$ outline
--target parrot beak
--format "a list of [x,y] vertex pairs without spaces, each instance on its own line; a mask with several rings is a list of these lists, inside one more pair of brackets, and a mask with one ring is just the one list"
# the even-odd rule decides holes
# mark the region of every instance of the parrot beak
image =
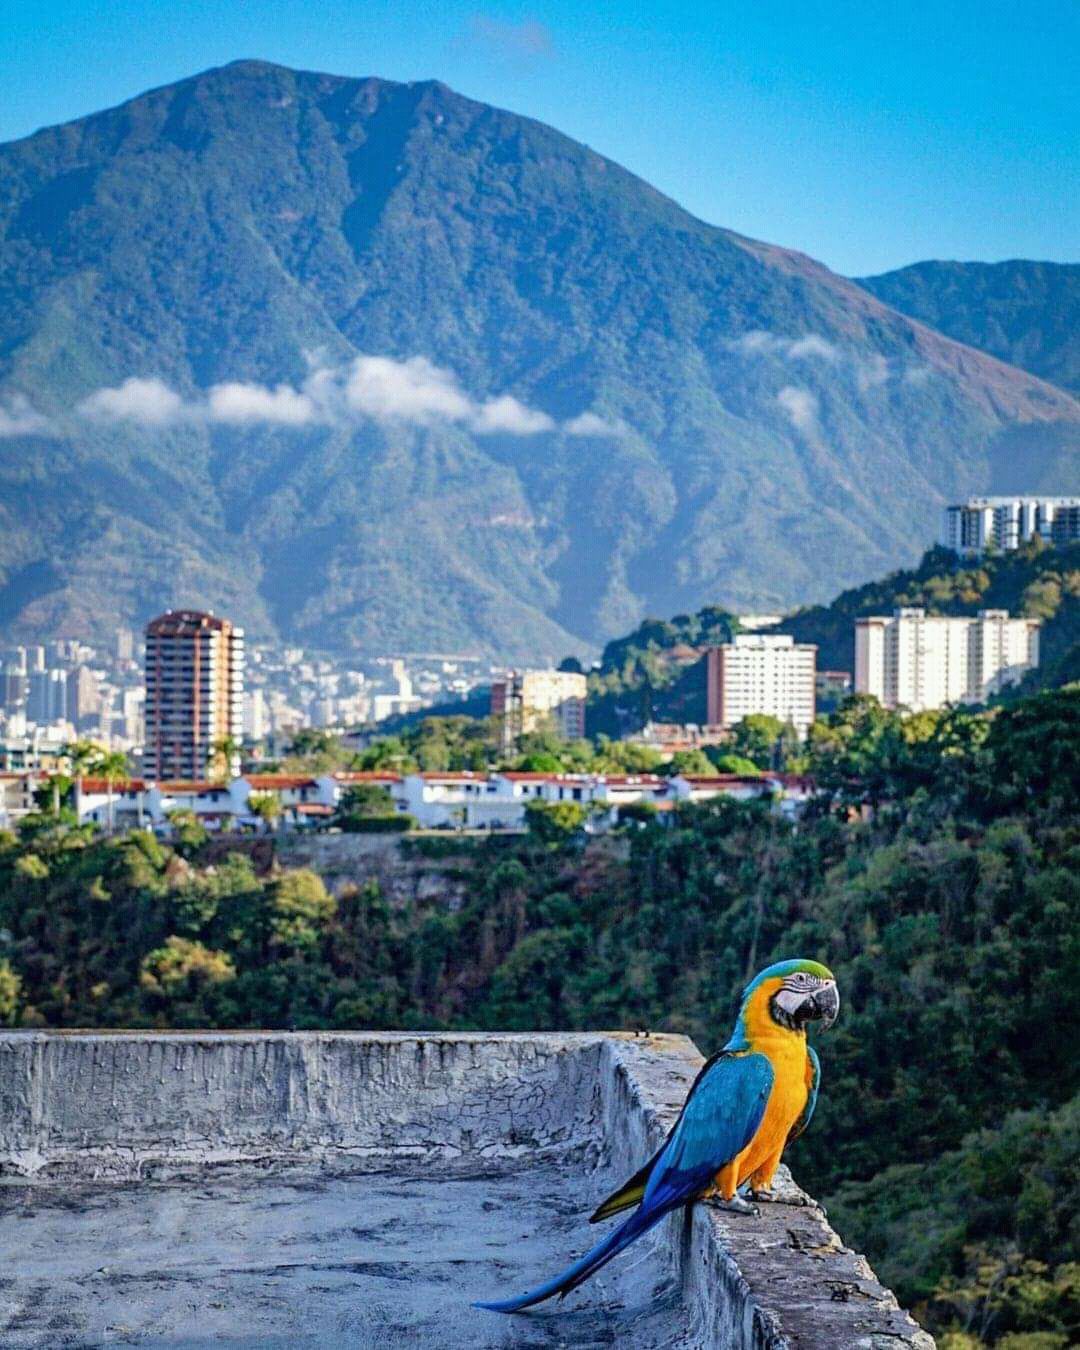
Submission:
[[835,981],[830,981],[816,992],[814,996],[814,1003],[822,1030],[828,1030],[836,1021],[839,1013],[840,1003],[839,993]]

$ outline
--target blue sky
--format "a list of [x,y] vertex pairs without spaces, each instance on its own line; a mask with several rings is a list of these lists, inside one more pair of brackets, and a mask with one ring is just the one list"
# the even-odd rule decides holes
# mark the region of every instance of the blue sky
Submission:
[[848,274],[874,273],[923,258],[1080,260],[1080,0],[905,0],[809,0],[656,4],[637,0],[519,5],[448,0],[191,0],[168,4],[138,0],[0,0],[0,141],[125,100],[146,89],[240,57],[256,57],[304,68],[399,79],[440,78],[462,93],[544,120],[629,167],[703,218],[753,236],[803,250]]

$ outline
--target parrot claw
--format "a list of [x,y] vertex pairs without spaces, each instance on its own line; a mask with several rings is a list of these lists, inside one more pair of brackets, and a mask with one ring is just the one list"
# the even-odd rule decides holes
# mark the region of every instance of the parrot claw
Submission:
[[705,1199],[703,1203],[717,1210],[744,1215],[759,1217],[760,1212],[757,1206],[736,1194],[729,1201],[718,1197]]

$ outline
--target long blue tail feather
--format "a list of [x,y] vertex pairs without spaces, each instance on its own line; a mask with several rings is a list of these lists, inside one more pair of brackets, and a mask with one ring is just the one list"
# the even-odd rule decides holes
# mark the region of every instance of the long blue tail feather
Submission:
[[556,1295],[564,1295],[588,1278],[661,1220],[670,1211],[668,1207],[646,1210],[642,1205],[627,1220],[576,1262],[554,1278],[519,1297],[500,1301],[476,1302],[471,1306],[503,1313],[512,1313],[521,1311]]

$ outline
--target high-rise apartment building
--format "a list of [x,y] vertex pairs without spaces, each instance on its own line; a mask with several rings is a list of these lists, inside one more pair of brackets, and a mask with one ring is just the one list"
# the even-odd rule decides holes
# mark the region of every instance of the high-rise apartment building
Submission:
[[[226,620],[198,610],[171,610],[149,622],[146,629],[145,776],[151,780],[204,779],[214,764],[220,743],[228,739],[239,743],[243,733],[243,684],[244,652],[243,631]],[[239,772],[239,758],[234,754],[231,763],[222,766],[230,775]]]
[[74,713],[69,711],[68,688],[69,679],[67,671],[56,669],[32,672],[27,678],[28,690],[26,713],[28,721],[43,726],[51,723],[66,721]]
[[750,714],[768,714],[793,725],[801,736],[805,736],[815,717],[815,680],[817,647],[811,644],[797,644],[791,636],[749,633],[736,635],[733,642],[709,649],[707,657],[707,718],[710,725],[731,728]]
[[944,544],[959,553],[980,553],[990,546],[1004,551],[1016,549],[1025,542],[1036,537],[1056,546],[1080,541],[1080,498],[1072,497],[974,497],[945,509]]
[[585,710],[588,681],[584,673],[546,669],[512,672],[503,680],[493,682],[491,690],[491,716],[500,719],[504,744],[509,746],[521,735],[535,730],[543,720],[551,719],[559,735],[568,740],[584,738],[585,732]]
[[1016,682],[1039,662],[1039,620],[1011,618],[1005,610],[983,610],[975,617],[928,616],[922,608],[900,608],[891,617],[875,616],[856,620],[855,691],[874,695],[885,707],[920,711],[940,708],[949,703],[982,702],[1008,684]]

